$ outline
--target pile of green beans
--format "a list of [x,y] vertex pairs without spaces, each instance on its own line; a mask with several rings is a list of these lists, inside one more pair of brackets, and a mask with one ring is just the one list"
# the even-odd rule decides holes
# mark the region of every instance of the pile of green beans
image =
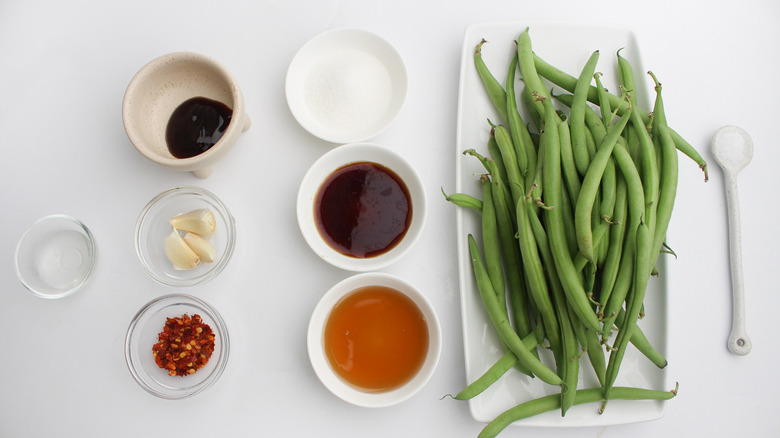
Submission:
[[[665,247],[666,234],[674,204],[678,178],[678,150],[692,159],[707,174],[706,163],[693,147],[667,125],[660,81],[650,72],[656,94],[651,112],[639,108],[633,69],[626,58],[616,53],[620,91],[615,95],[604,88],[597,67],[600,52],[594,51],[576,78],[548,64],[533,51],[528,28],[521,32],[503,83],[489,70],[481,55],[485,39],[477,45],[474,54],[475,67],[500,120],[489,120],[490,137],[484,154],[471,148],[463,153],[479,160],[486,171],[481,175],[482,199],[462,193],[443,194],[452,204],[481,213],[481,239],[468,235],[469,252],[479,294],[504,350],[504,355],[483,375],[454,397],[460,401],[474,398],[513,368],[560,388],[560,395],[543,397],[514,406],[487,425],[480,436],[494,436],[512,422],[558,408],[563,416],[573,405],[601,401],[601,413],[610,399],[670,399],[677,392],[613,386],[630,343],[660,369],[667,363],[638,327],[649,277],[657,272],[656,261]],[[577,388],[581,356],[586,355],[601,387],[584,389]],[[549,367],[539,360],[539,348],[551,349],[555,367]],[[546,80],[569,93],[556,94],[544,84]],[[521,106],[531,115],[529,125],[521,118]]]

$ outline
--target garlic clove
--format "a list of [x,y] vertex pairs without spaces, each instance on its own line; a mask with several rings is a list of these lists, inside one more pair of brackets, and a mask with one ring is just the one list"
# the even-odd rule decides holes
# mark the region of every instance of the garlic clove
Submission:
[[183,239],[190,248],[197,254],[201,261],[208,263],[210,263],[214,261],[216,257],[216,252],[214,246],[208,240],[197,234],[189,232],[183,236]]
[[197,253],[191,249],[189,245],[185,242],[176,230],[173,230],[171,234],[164,239],[164,250],[167,257],[173,265],[175,269],[187,270],[192,269],[200,265],[200,259]]
[[211,236],[214,232],[216,228],[216,220],[213,212],[207,209],[199,209],[177,215],[170,220],[172,227],[177,230],[186,231],[198,234],[202,236]]

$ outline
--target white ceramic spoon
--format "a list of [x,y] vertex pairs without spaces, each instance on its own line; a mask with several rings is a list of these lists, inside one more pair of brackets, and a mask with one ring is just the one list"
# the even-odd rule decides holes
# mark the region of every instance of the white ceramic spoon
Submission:
[[715,132],[712,142],[712,153],[716,161],[723,170],[727,203],[729,234],[730,266],[731,270],[733,312],[731,331],[727,345],[730,352],[739,355],[747,355],[751,350],[752,344],[745,329],[743,273],[742,264],[740,210],[739,209],[737,183],[737,173],[749,164],[753,156],[753,143],[747,132],[740,128],[733,126],[724,126]]

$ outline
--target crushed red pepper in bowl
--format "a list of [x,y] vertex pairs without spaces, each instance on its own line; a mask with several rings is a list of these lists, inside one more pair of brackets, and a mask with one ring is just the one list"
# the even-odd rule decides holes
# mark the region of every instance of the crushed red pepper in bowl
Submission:
[[185,376],[193,374],[206,365],[214,351],[215,343],[215,336],[210,326],[204,323],[200,315],[195,314],[191,317],[185,314],[180,317],[167,318],[163,331],[159,333],[157,342],[152,349],[156,364],[161,368],[167,370],[170,376]]

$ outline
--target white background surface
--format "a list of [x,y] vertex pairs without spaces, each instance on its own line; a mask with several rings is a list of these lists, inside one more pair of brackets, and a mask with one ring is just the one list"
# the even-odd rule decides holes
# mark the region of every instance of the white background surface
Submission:
[[[462,2],[362,1],[131,2],[28,2],[5,0],[0,5],[0,127],[3,158],[0,162],[0,199],[4,208],[0,243],[0,437],[174,435],[186,429],[198,436],[476,436],[483,424],[471,420],[467,404],[440,398],[465,386],[453,208],[440,198],[440,187],[454,187],[455,131],[460,50],[466,25],[497,20],[559,20],[628,26],[636,32],[645,65],[661,77],[670,124],[700,150],[711,165],[708,184],[692,162],[682,159],[678,200],[669,239],[678,255],[671,280],[669,378],[682,386],[661,420],[641,424],[564,430],[511,427],[503,436],[582,437],[655,436],[776,436],[780,431],[776,390],[780,386],[777,311],[780,301],[776,279],[778,161],[776,107],[780,94],[773,79],[780,66],[780,3],[772,1],[711,2],[699,7],[680,2],[580,2],[466,1]],[[300,179],[313,161],[334,145],[315,139],[298,126],[287,108],[283,90],[286,68],[298,48],[321,31],[341,26],[368,29],[390,40],[405,59],[410,79],[408,101],[394,125],[373,140],[403,152],[422,175],[430,202],[426,233],[407,258],[384,270],[409,280],[426,293],[439,314],[445,338],[440,365],[426,389],[402,405],[372,411],[340,402],[319,383],[307,359],[305,337],[309,315],[323,291],[350,274],[320,261],[303,242],[295,218],[295,197]],[[199,184],[220,196],[237,219],[239,238],[233,261],[215,281],[185,290],[217,306],[229,326],[232,344],[230,364],[218,384],[192,399],[171,402],[154,398],[134,383],[124,363],[123,342],[129,320],[146,301],[175,290],[155,283],[143,272],[133,252],[132,237],[136,217],[148,200],[165,189],[181,184]],[[152,58],[177,50],[197,51],[215,58],[230,69],[242,87],[253,125],[207,181],[158,167],[134,151],[121,126],[121,102],[124,89],[137,70]],[[97,239],[100,257],[93,279],[79,294],[54,302],[27,294],[15,276],[12,257],[18,238],[33,220],[51,213],[68,213],[86,222]],[[739,125],[753,136],[756,158],[740,176],[748,331],[755,346],[747,357],[732,356],[725,347],[731,316],[723,178],[708,149],[713,130],[725,124]]]

